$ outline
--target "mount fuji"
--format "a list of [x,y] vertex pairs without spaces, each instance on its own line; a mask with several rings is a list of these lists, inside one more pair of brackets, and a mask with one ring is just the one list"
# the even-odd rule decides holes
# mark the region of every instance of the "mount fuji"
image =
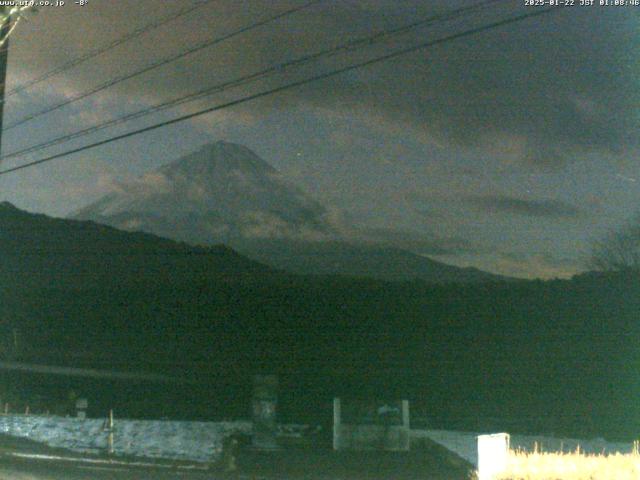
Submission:
[[142,231],[193,244],[208,245],[224,243],[250,258],[283,270],[300,274],[336,274],[392,280],[420,279],[436,283],[492,281],[504,278],[472,268],[453,267],[406,250],[384,245],[363,244],[350,238],[330,210],[292,183],[283,175],[249,149],[240,145],[221,141],[203,147],[197,151],[146,174],[135,181],[118,185],[113,192],[75,213],[71,218],[92,221],[128,231]]
[[140,230],[191,243],[203,244],[222,243],[233,245],[245,239],[287,239],[321,241],[336,237],[326,217],[327,213],[324,207],[291,183],[281,174],[246,147],[225,142],[217,142],[143,176],[134,182],[119,185],[117,190],[76,213],[73,218],[95,221],[127,230]]

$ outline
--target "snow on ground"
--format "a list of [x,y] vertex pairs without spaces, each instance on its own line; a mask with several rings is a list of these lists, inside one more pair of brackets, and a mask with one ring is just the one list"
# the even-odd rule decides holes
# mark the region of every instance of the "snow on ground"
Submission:
[[[588,440],[570,439],[563,439],[541,436],[510,435],[510,449],[518,450],[533,451],[537,442],[539,450],[551,452],[575,452],[579,446],[581,452],[594,454],[611,453],[630,453],[633,448],[632,443],[622,443],[608,442],[601,438]],[[411,435],[412,440],[427,438],[443,446],[478,467],[477,437],[483,433],[447,431],[443,430],[412,430]]]
[[[195,461],[211,461],[218,458],[222,450],[222,442],[225,437],[234,433],[248,433],[252,430],[251,422],[189,422],[116,419],[114,426],[114,454],[121,455]],[[25,438],[42,443],[55,448],[63,448],[81,453],[94,452],[106,453],[108,442],[108,433],[105,429],[105,420],[38,416],[0,416],[0,433]]]

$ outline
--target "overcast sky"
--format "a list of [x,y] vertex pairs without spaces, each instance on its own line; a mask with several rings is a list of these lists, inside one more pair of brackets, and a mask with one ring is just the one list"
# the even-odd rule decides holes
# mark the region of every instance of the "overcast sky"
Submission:
[[[116,182],[130,179],[212,141],[225,140],[245,145],[368,235],[447,262],[522,277],[566,277],[583,270],[589,242],[625,222],[640,206],[640,134],[640,7],[585,7],[575,6],[432,47],[365,68],[16,173],[0,177],[0,198],[29,210],[63,217],[109,191]],[[213,46],[3,133],[3,154],[208,86],[245,75],[284,61],[473,2],[408,0],[325,0],[305,10]],[[6,100],[4,125],[208,39],[218,37],[297,5],[304,0],[214,0],[197,10]],[[153,20],[184,9],[191,1],[125,0],[89,0],[88,5],[43,8],[19,24],[11,40],[7,87],[11,89],[78,56],[105,45]],[[30,156],[3,162],[4,168],[301,78],[539,8],[524,6],[524,0],[490,4],[468,16],[427,26],[379,44],[281,74]]]

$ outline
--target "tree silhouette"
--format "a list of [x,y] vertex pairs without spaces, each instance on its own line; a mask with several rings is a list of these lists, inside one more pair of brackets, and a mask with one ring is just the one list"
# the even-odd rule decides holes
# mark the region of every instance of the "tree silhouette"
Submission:
[[640,271],[640,214],[634,217],[631,221],[618,230],[610,232],[599,241],[594,242],[590,262],[590,266],[596,270],[607,271]]

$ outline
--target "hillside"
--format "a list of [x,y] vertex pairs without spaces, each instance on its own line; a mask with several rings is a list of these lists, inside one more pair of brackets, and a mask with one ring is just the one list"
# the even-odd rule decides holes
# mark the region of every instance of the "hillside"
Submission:
[[124,384],[9,373],[2,380],[29,395],[65,396],[70,388],[83,391],[98,412],[115,405],[129,416],[173,416],[183,418],[215,418],[247,415],[251,375],[257,372],[277,372],[281,379],[280,411],[283,419],[321,421],[327,420],[333,395],[403,397],[411,399],[413,412],[433,427],[475,431],[500,429],[516,433],[552,433],[583,437],[593,435],[635,438],[640,427],[637,374],[640,362],[636,339],[640,336],[640,277],[629,274],[586,275],[570,280],[435,286],[420,282],[387,282],[331,276],[297,276],[273,272],[224,248],[198,249],[144,234],[120,232],[90,223],[55,219],[25,213],[5,204],[0,210],[0,310],[3,358],[38,363],[168,373],[198,382],[195,386]]
[[20,210],[4,201],[0,206],[0,276],[5,288],[29,285],[42,287],[63,286],[87,287],[92,284],[100,285],[117,284],[134,278],[136,283],[150,278],[154,283],[165,277],[178,278],[182,276],[210,278],[227,278],[250,274],[268,273],[272,271],[267,267],[247,259],[225,246],[195,247],[143,233],[129,233],[86,221],[72,221],[31,214]]

